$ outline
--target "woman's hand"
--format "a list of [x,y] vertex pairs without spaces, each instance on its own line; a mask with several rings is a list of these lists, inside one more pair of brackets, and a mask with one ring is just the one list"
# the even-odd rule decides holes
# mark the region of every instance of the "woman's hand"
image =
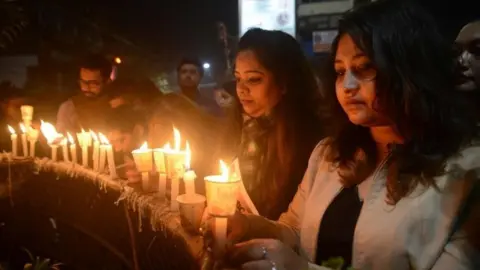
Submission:
[[308,269],[308,261],[302,258],[298,255],[289,247],[278,240],[272,239],[255,239],[237,244],[230,248],[224,262],[228,264],[224,269],[260,270],[301,270]]

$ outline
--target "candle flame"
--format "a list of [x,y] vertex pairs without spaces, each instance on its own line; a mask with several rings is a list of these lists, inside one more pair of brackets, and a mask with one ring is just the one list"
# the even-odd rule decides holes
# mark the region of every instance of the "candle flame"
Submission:
[[145,141],[143,145],[142,143],[142,146],[137,150],[145,151],[149,150],[148,147],[148,145],[146,141]]
[[174,144],[175,148],[174,148],[176,151],[180,151],[181,139],[180,133],[174,126],[173,130],[174,132]]
[[186,142],[185,159],[185,167],[187,170],[190,169],[191,161],[191,152],[190,147],[188,141]]
[[222,179],[224,182],[228,182],[229,180],[229,171],[228,167],[225,163],[224,161],[220,160],[220,164]]
[[71,134],[67,132],[68,142],[69,140],[70,144],[73,144],[71,145],[75,144],[74,138],[73,138]]
[[97,135],[91,130],[90,129],[90,134],[94,141],[97,142],[99,141],[99,139]]
[[42,121],[41,128],[41,130],[43,134],[47,140],[47,143],[51,144],[53,141],[59,137],[59,135],[55,128],[51,123]]
[[165,149],[163,150],[171,150],[171,146],[170,143],[166,143],[163,148]]
[[19,125],[22,132],[23,133],[27,132],[26,131],[26,128],[24,124],[22,123],[19,124]]
[[106,136],[101,133],[98,134],[98,135],[101,143],[105,145],[109,145],[110,143]]
[[16,134],[15,130],[9,125],[7,127],[10,133],[12,134]]

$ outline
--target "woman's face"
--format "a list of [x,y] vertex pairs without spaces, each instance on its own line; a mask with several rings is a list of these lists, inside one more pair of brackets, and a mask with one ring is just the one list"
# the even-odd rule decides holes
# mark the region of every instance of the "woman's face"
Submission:
[[270,112],[274,106],[278,103],[282,95],[281,91],[274,81],[273,74],[267,70],[261,65],[252,51],[248,50],[239,52],[236,58],[235,71],[236,83],[236,91],[243,108],[244,112],[253,117],[258,117]]
[[355,44],[351,37],[347,33],[340,38],[336,53],[334,66],[336,73],[336,95],[339,103],[351,122],[356,125],[367,126],[367,127],[385,125],[388,123],[387,119],[378,112],[378,106],[375,106],[376,97],[375,88],[376,71],[371,61]]

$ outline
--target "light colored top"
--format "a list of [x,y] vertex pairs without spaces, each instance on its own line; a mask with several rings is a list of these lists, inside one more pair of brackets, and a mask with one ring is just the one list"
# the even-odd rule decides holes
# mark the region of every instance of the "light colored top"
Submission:
[[[392,270],[420,269],[449,270],[467,270],[480,269],[480,253],[470,245],[461,229],[453,228],[459,212],[464,209],[463,205],[473,186],[480,178],[480,147],[470,147],[461,151],[460,155],[451,158],[447,161],[446,170],[451,172],[436,179],[439,190],[432,188],[417,187],[412,194],[392,206],[386,203],[385,171],[380,169],[362,184],[368,188],[359,187],[360,192],[366,190],[363,207],[359,216],[354,235],[352,265],[355,269]],[[342,188],[336,169],[322,158],[324,143],[320,142],[312,153],[305,176],[287,212],[282,215],[277,224],[281,229],[281,237],[283,242],[291,246],[311,261],[315,261],[318,232],[323,214],[331,202]],[[308,269],[326,269],[311,263]]]
[[78,117],[76,112],[74,103],[73,103],[72,99],[68,99],[68,100],[62,103],[59,108],[57,115],[56,130],[62,133],[68,130],[70,131],[75,130],[78,122]]

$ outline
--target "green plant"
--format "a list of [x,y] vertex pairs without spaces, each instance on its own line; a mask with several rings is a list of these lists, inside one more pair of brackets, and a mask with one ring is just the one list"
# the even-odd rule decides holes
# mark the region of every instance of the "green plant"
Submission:
[[[334,257],[322,262],[322,266],[329,268],[333,270],[342,270],[345,264],[345,260],[341,257]],[[346,269],[348,270],[356,270],[351,266]]]
[[28,254],[30,259],[30,263],[25,264],[23,269],[26,270],[60,270],[61,263],[55,262],[51,262],[51,259],[45,258],[41,258],[38,256],[34,257],[32,253],[26,249],[24,249],[27,254]]

